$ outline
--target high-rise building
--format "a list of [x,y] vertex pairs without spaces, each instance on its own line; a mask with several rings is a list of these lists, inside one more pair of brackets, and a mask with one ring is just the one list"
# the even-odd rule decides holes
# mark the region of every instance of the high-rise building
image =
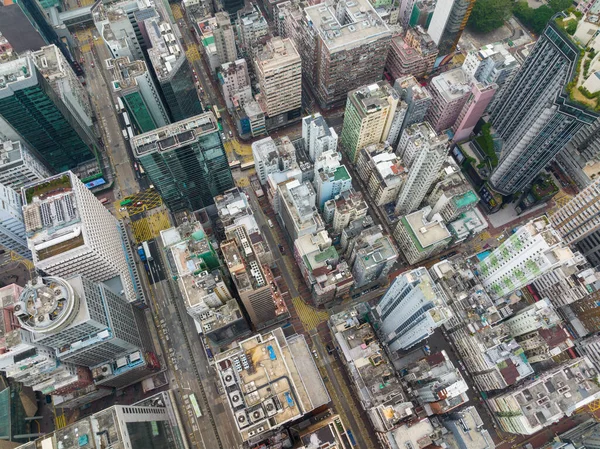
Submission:
[[292,120],[300,117],[302,101],[302,63],[299,54],[291,40],[278,37],[273,37],[264,45],[255,58],[255,67],[260,93],[257,98],[267,117],[267,127],[272,128],[283,125]]
[[424,208],[401,217],[397,225],[394,230],[393,234],[399,247],[410,264],[415,264],[424,260],[441,251],[448,246],[452,239],[452,237],[441,216],[438,214],[431,215],[431,208],[428,206]]
[[468,138],[483,115],[492,99],[498,87],[495,83],[486,85],[475,82],[471,86],[471,91],[458,116],[452,129],[454,134],[453,139],[456,143]]
[[[339,198],[327,202],[324,209],[324,216],[326,221],[332,223],[332,228],[333,234],[339,234],[352,222],[366,216],[368,211],[368,207],[366,202],[363,197],[362,192],[350,190],[341,194]],[[331,211],[329,215],[327,213],[328,209]],[[330,217],[330,221],[326,219]]]
[[520,228],[478,264],[478,271],[484,287],[494,296],[498,298],[509,295],[515,291],[529,284],[546,272],[558,266],[571,260],[574,256],[571,250],[565,246],[558,232],[554,230],[546,216],[541,216],[527,223]]
[[469,51],[462,66],[463,69],[471,79],[486,84],[490,84],[494,83],[501,87],[518,68],[520,65],[515,58],[502,43],[496,43],[483,46],[479,50]]
[[239,59],[232,62],[227,62],[221,65],[217,71],[217,78],[219,82],[221,91],[227,107],[230,110],[239,110],[249,103],[253,100],[247,63],[245,59]]
[[592,183],[597,171],[600,166],[600,119],[597,119],[592,125],[583,127],[571,140],[557,156],[556,161],[563,170],[566,171],[571,178],[581,190]]
[[428,28],[428,32],[439,49],[440,55],[447,55],[455,50],[463,31],[466,26],[473,7],[476,0],[448,0],[437,3]]
[[147,132],[163,126],[169,123],[169,117],[153,79],[148,70],[145,62],[141,60],[130,61],[129,57],[121,57],[116,59],[109,59],[105,61],[106,67],[111,75],[111,87],[116,96],[122,100],[137,134]]
[[316,193],[316,203],[318,208],[322,211],[325,202],[335,198],[342,193],[352,188],[352,178],[348,172],[346,166],[340,163],[342,158],[340,153],[335,150],[329,150],[323,153],[315,160],[314,171],[314,182]]
[[599,115],[585,104],[571,101],[567,86],[573,82],[577,83],[581,74],[577,70],[581,48],[559,26],[555,21],[551,19],[521,68],[501,89],[492,103],[492,122],[497,135],[503,142],[503,148],[499,162],[492,174],[490,180],[495,190],[507,194],[517,192],[532,182],[538,173],[559,153],[578,131],[594,122]]
[[399,100],[399,95],[385,80],[350,91],[348,95],[340,141],[342,147],[346,152],[350,161],[356,163],[360,150],[368,145],[384,142],[388,136]]
[[275,173],[283,172],[293,168],[297,168],[296,155],[296,151],[288,136],[273,140],[270,136],[252,143],[252,153],[257,176],[261,184],[266,184],[269,175]]
[[383,206],[395,202],[402,187],[407,178],[407,172],[402,160],[396,155],[392,147],[385,144],[373,144],[361,149],[356,164],[356,169],[359,176],[367,187],[367,191],[371,199],[376,206]]
[[408,171],[408,176],[401,189],[397,199],[395,211],[398,214],[407,214],[417,209],[435,180],[448,154],[448,138],[446,134],[437,134],[428,122],[415,124],[405,129],[400,139],[398,150]]
[[387,282],[387,275],[398,258],[398,252],[390,236],[382,232],[381,226],[373,226],[362,233],[356,240],[348,260],[353,275],[356,288],[359,288],[371,283],[378,281],[383,281]]
[[338,136],[334,128],[328,126],[325,120],[319,112],[310,116],[304,117],[302,120],[302,135],[305,147],[308,151],[310,159],[314,162],[323,152],[330,150],[336,150],[338,143]]
[[510,433],[524,435],[531,435],[555,423],[564,417],[572,415],[577,410],[600,398],[600,388],[596,382],[596,373],[592,363],[585,357],[567,361],[556,367],[538,375],[533,379],[492,398],[488,402],[491,410],[503,431]]
[[437,47],[429,35],[419,26],[415,28],[409,28],[404,36],[398,35],[392,39],[386,62],[386,68],[392,79],[396,79],[405,76],[411,75],[419,78],[431,72],[433,68],[438,52]]
[[462,68],[457,68],[450,70],[432,78],[429,87],[432,97],[431,105],[428,110],[426,120],[430,122],[432,126],[438,133],[454,126],[465,104],[469,98],[471,89],[470,80],[466,75]]
[[154,396],[145,401],[131,405],[115,405],[70,424],[47,435],[42,436],[34,441],[20,445],[18,449],[35,449],[39,447],[46,449],[59,449],[71,446],[76,447],[83,444],[91,448],[98,448],[114,446],[135,449],[182,449],[186,446],[183,441],[183,429],[179,429],[180,418],[172,396],[168,393],[161,393],[159,397]]
[[72,172],[67,172],[28,185],[23,188],[24,207],[23,212],[28,242],[36,267],[53,276],[65,277],[80,274],[92,281],[105,281],[120,285],[128,302],[138,301],[140,297],[140,286],[134,284],[135,264],[125,250],[125,244],[118,222],[106,208]]
[[427,88],[421,86],[414,76],[410,75],[405,77],[397,79],[394,84],[394,88],[399,94],[401,100],[407,104],[407,109],[400,133],[407,127],[413,124],[423,122],[425,118],[432,100],[432,98]]
[[293,242],[302,235],[315,234],[324,229],[325,226],[316,206],[316,194],[311,183],[307,181],[303,183],[295,179],[277,187],[281,205],[279,213],[284,228]]
[[28,183],[49,177],[51,173],[48,169],[28,148],[22,141],[0,140],[0,183],[15,190],[20,190],[20,187]]
[[376,318],[380,324],[379,331],[381,339],[388,347],[390,351],[405,350],[412,347],[432,334],[436,328],[440,326],[450,318],[452,312],[446,305],[446,300],[443,292],[432,280],[426,268],[421,267],[404,273],[398,276],[375,308]]
[[[320,4],[306,7],[303,14],[299,15],[296,24],[296,36],[288,35],[294,37],[298,50],[302,56],[302,68],[305,79],[312,90],[321,108],[327,109],[343,105],[348,92],[369,84],[374,83],[381,79],[392,34],[368,0],[358,0],[352,1],[338,0],[330,4]],[[296,20],[293,15],[288,20]]]
[[233,179],[221,138],[216,118],[211,112],[183,120],[135,137],[131,142],[134,155],[146,172],[151,181],[169,208],[175,211],[186,209],[197,210],[214,203],[215,196],[233,187]]
[[252,50],[256,45],[260,39],[269,34],[269,27],[267,22],[260,9],[256,4],[250,2],[245,5],[245,7],[237,12],[237,28],[241,50],[247,54],[252,52]]
[[591,234],[600,229],[600,178],[581,191],[574,197],[570,199],[567,203],[550,216],[553,227],[558,231],[566,244],[571,245],[576,244],[587,237]]
[[154,18],[144,21],[146,33],[148,37],[148,55],[163,96],[164,102],[168,109],[171,122],[180,121],[201,114],[203,110],[194,83],[192,68],[180,43],[172,29],[170,23]]
[[596,291],[568,305],[568,309],[573,313],[578,323],[575,327],[575,331],[579,334],[580,337],[587,335],[596,333],[600,331],[600,307],[598,307],[598,302],[600,299],[600,292]]
[[213,30],[213,34],[220,64],[224,64],[228,62],[232,62],[238,60],[235,39],[235,33],[234,28],[231,23],[229,13],[222,11],[215,14],[216,26]]
[[12,251],[27,259],[31,259],[31,252],[28,247],[23,216],[21,209],[22,204],[20,195],[10,187],[0,184],[0,247],[5,250]]
[[27,55],[18,59],[0,64],[0,116],[19,134],[42,161],[46,165],[56,171],[64,171],[95,158],[95,150],[96,140],[90,127],[83,125],[85,119],[77,116],[79,111],[61,99],[61,94],[53,89],[52,84],[36,67],[33,56]]

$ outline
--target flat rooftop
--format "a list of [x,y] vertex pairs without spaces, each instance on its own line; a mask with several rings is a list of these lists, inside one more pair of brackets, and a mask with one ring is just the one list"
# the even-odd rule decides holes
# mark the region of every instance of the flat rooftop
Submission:
[[[305,8],[304,12],[307,20],[319,34],[327,47],[331,51],[355,48],[359,46],[391,35],[391,31],[375,10],[368,0],[340,0],[323,3]],[[336,10],[343,11],[343,22],[338,21],[341,13],[336,14]]]
[[218,132],[218,126],[216,118],[212,112],[207,112],[157,129],[134,137],[130,142],[135,155],[138,157],[155,152],[169,152],[188,145],[195,141],[202,136],[214,132]]
[[154,17],[145,21],[148,38],[150,42],[148,52],[153,68],[159,80],[159,81],[169,77],[170,73],[185,59],[185,54],[182,50],[181,45],[169,23],[165,21],[160,21],[158,18]]
[[431,83],[433,87],[442,95],[447,102],[452,102],[466,95],[471,89],[469,79],[461,67],[451,70],[450,70],[432,78]]
[[447,419],[443,420],[443,425],[451,432],[445,435],[444,441],[447,445],[448,449],[491,449],[495,448],[495,444],[487,429],[486,431],[483,422],[475,407],[469,406],[459,411],[460,420],[453,420]]
[[391,435],[397,447],[400,448],[422,449],[434,443],[431,438],[434,433],[434,428],[429,420],[430,419],[424,419],[409,426],[405,424],[392,431]]
[[427,89],[420,84],[414,76],[409,75],[397,79],[394,84],[394,89],[411,89],[412,93],[412,98],[417,101],[423,100],[431,98],[431,95]]
[[303,336],[295,334],[287,339],[280,327],[271,332],[254,336],[238,343],[234,348],[215,356],[215,364],[226,393],[230,407],[242,439],[246,441],[254,436],[276,428],[303,415],[320,406],[329,402],[329,396]]
[[428,222],[425,218],[425,214],[423,210],[419,210],[402,218],[401,220],[403,224],[408,231],[416,247],[421,251],[422,251],[433,245],[440,243],[452,237],[451,234],[443,223],[436,221]]
[[23,148],[20,141],[13,141],[7,140],[5,141],[0,141],[0,167],[14,163],[23,159],[22,150]]
[[399,99],[399,95],[396,90],[391,87],[387,82],[383,80],[370,85],[364,86],[350,92],[349,95],[352,100],[366,115],[380,110],[385,107],[389,107],[389,98],[390,96],[395,99]]
[[12,95],[13,91],[22,88],[32,86],[37,83],[37,78],[35,75],[35,70],[32,59],[29,57],[21,57],[21,58],[1,63],[0,66],[0,98],[4,98]]
[[116,92],[128,90],[128,89],[137,87],[137,82],[136,78],[147,72],[147,68],[145,62],[140,60],[130,61],[129,57],[122,57],[114,59],[109,59],[105,60],[106,66],[110,73],[112,78],[111,84],[114,91]]
[[287,38],[273,37],[262,47],[256,58],[256,62],[263,72],[267,72],[278,69],[291,64],[301,64],[301,58],[291,39]]

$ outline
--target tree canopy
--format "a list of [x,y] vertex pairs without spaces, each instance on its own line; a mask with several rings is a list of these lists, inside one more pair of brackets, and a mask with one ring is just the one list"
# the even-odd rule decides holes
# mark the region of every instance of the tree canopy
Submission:
[[510,16],[513,3],[512,0],[477,0],[470,15],[468,24],[471,29],[478,32],[486,33],[492,31],[501,27]]

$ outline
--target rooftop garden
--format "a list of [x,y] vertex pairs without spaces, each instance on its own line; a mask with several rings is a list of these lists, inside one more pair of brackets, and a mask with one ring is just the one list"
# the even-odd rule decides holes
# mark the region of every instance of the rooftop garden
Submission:
[[[487,123],[482,126],[481,133],[475,140],[482,151],[485,155],[492,169],[498,165],[498,157],[495,151],[493,138],[491,132],[491,123]],[[483,168],[484,161],[478,165],[481,165],[477,168]]]
[[63,175],[53,178],[46,182],[32,186],[25,191],[26,201],[28,205],[34,197],[38,197],[43,198],[48,195],[54,193],[60,193],[72,187],[69,176],[70,175],[64,174]]

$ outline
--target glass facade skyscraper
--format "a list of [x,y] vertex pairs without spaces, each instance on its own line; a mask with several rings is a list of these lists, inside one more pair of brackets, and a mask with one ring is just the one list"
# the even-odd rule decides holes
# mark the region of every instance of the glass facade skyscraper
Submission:
[[221,139],[216,119],[212,113],[205,113],[158,129],[135,137],[131,142],[135,156],[146,172],[152,183],[162,196],[163,200],[172,211],[200,209],[214,203],[215,196],[233,187],[234,183],[226,154]]
[[90,129],[81,125],[72,112],[54,91],[48,81],[39,73],[30,57],[26,57],[0,64],[0,115],[29,145],[46,165],[57,172],[69,170],[84,162],[95,159],[95,139]]

